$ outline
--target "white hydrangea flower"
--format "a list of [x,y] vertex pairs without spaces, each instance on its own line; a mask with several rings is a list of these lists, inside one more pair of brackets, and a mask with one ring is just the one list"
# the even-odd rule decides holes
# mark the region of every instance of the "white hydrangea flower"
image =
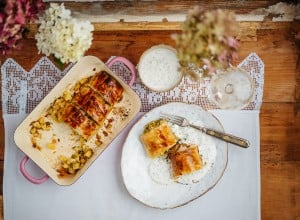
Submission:
[[88,21],[81,21],[71,17],[71,11],[66,9],[63,4],[60,5],[55,3],[51,3],[50,8],[46,10],[42,17],[40,17],[38,22],[39,26],[38,31],[35,37],[37,41],[37,47],[39,52],[43,53],[48,56],[52,54],[62,62],[64,63],[71,62],[75,62],[79,60],[83,56],[85,51],[89,49],[92,43],[94,26]]

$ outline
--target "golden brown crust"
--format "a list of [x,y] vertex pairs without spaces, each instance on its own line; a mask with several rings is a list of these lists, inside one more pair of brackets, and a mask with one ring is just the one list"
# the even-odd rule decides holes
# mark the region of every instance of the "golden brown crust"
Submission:
[[114,104],[122,98],[123,88],[119,82],[107,73],[104,70],[88,78],[82,79],[76,84],[74,90],[64,92],[63,96],[56,99],[47,112],[57,121],[60,122],[64,122],[76,131],[80,135],[86,139],[92,136],[103,123],[107,115],[112,109]]
[[104,71],[95,74],[89,81],[89,86],[91,86],[96,91],[100,94],[102,95],[106,102],[107,102],[111,105],[118,101],[122,99],[123,88],[119,82]]
[[140,137],[142,142],[149,157],[154,158],[162,155],[165,153],[177,143],[178,139],[172,131],[167,122],[167,121],[161,119],[156,121],[151,122],[146,125],[143,133]]
[[80,135],[86,139],[87,139],[91,136],[97,131],[98,127],[98,125],[92,120],[87,117],[84,112],[77,107],[73,104],[68,102],[65,106],[64,110],[62,114],[62,118],[61,119],[72,128]]
[[169,158],[171,162],[172,170],[172,174],[175,179],[180,176],[185,174],[189,174],[194,171],[201,169],[203,167],[203,163],[202,158],[199,154],[197,145],[177,144],[178,145],[174,146],[174,150],[171,150],[168,155]]
[[97,94],[94,90],[89,87],[85,86],[83,86],[76,92],[75,93],[72,102],[78,105],[79,106],[92,118],[100,125],[102,124],[106,115],[111,110],[111,106],[107,104],[103,98]]

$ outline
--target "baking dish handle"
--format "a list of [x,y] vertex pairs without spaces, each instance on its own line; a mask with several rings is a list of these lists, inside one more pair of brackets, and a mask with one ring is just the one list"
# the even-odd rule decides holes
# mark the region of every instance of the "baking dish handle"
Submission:
[[31,176],[27,171],[25,167],[25,165],[27,162],[29,158],[28,156],[24,156],[24,157],[21,161],[20,166],[20,170],[24,177],[31,182],[35,184],[41,184],[48,180],[49,176],[47,175],[46,175],[42,177],[37,179],[37,178]]
[[128,83],[129,86],[132,86],[136,78],[136,69],[134,65],[135,64],[133,64],[127,59],[123,57],[115,57],[111,59],[107,62],[107,66],[110,67],[116,62],[120,62],[124,64],[124,65],[128,67],[131,72],[131,78],[129,82]]

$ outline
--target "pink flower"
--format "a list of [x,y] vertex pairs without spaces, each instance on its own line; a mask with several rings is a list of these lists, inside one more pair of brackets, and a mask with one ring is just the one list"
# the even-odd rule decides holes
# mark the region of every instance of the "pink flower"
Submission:
[[232,36],[231,36],[236,28],[236,24],[233,12],[218,9],[214,10],[206,10],[201,7],[197,6],[188,12],[186,20],[183,23],[181,34],[177,34],[173,35],[177,48],[179,61],[183,68],[187,67],[191,64],[193,64],[195,68],[199,68],[203,70],[203,76],[211,75],[215,71],[218,69],[223,69],[228,67],[232,61],[237,55],[237,51],[239,47],[238,41]]
[[218,55],[218,61],[222,63],[223,63],[227,62],[228,58],[227,57],[227,51],[223,51],[222,53]]
[[239,43],[238,42],[235,38],[231,37],[227,37],[227,45],[232,48],[236,50],[239,48]]
[[39,13],[43,11],[46,5],[40,0],[5,0],[0,3],[0,54],[7,54],[12,49],[20,47],[20,42],[23,37],[23,34],[26,27],[27,22],[36,20]]

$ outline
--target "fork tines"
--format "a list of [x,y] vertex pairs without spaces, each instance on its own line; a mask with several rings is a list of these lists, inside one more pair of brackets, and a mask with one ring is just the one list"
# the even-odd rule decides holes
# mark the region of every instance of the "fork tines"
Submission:
[[167,114],[169,113],[160,112],[160,114],[161,118],[166,119],[166,120],[171,122],[174,123],[181,123],[181,122],[183,119],[183,117],[177,115]]

